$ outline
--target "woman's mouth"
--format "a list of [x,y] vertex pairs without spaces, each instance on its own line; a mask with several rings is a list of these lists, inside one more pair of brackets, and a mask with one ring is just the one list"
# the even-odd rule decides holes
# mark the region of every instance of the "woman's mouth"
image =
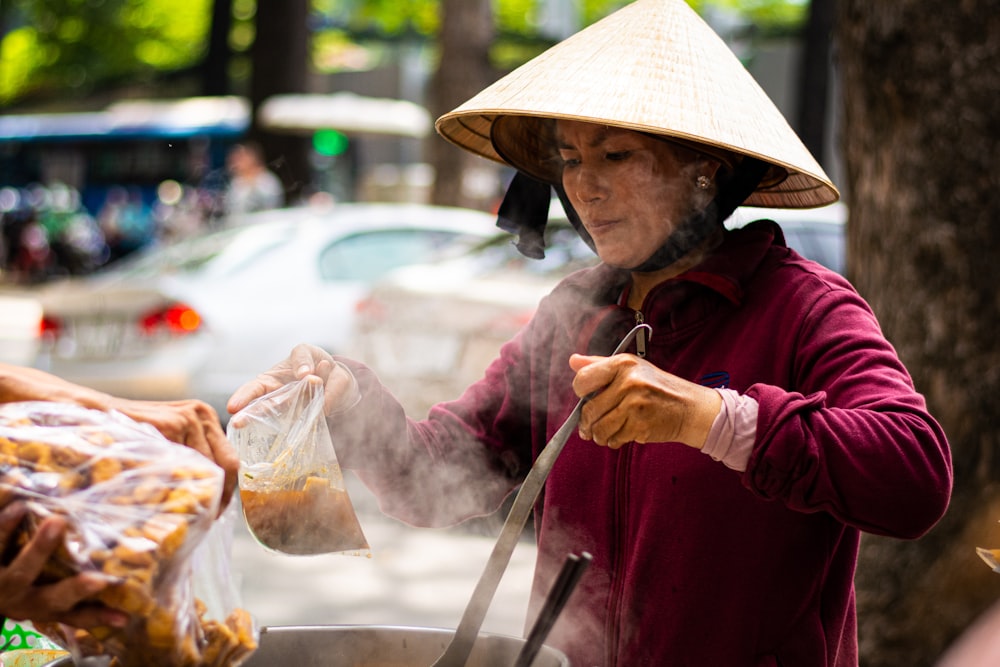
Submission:
[[586,229],[592,234],[599,234],[608,231],[621,222],[617,219],[598,219],[589,221],[585,225]]

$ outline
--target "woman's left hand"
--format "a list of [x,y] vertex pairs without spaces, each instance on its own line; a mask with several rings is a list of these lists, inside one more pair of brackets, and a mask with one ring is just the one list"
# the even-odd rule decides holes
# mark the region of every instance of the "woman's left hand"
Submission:
[[570,357],[570,366],[576,373],[573,384],[574,392],[581,397],[593,394],[584,404],[579,425],[580,438],[615,449],[631,442],[679,442],[698,449],[702,447],[721,406],[721,398],[715,390],[679,378],[634,355],[622,354],[607,357],[576,355]]

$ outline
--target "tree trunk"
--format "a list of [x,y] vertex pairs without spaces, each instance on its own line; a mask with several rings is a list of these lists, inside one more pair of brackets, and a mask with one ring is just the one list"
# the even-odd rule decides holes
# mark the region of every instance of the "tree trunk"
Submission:
[[[308,27],[309,0],[257,0],[256,35],[251,51],[252,69],[249,95],[254,115],[262,102],[272,95],[306,92],[309,58],[310,37]],[[311,171],[309,161],[309,139],[294,135],[265,133],[255,126],[251,131],[251,136],[259,141],[263,148],[269,168],[279,176],[285,185],[286,200],[291,204],[311,185]]]
[[835,0],[810,0],[808,17],[804,30],[798,90],[798,116],[797,131],[803,142],[820,164],[825,164],[827,104],[829,97],[830,52],[836,11]]
[[867,667],[930,666],[954,638],[1000,594],[1000,578],[976,556],[975,547],[1000,547],[1000,458],[995,455],[1000,445],[1000,347],[997,343],[1000,308],[996,285],[1000,284],[1000,203],[996,162],[1000,149],[1000,7],[998,0],[959,0],[942,5],[938,0],[842,0],[838,18],[838,60],[843,79],[844,151],[851,211],[848,232],[848,274],[868,300],[950,439],[955,463],[955,486],[951,507],[942,522],[924,538],[910,542],[865,536],[857,578],[862,664]]
[[233,23],[232,8],[232,0],[212,0],[212,17],[210,26],[208,50],[202,68],[202,94],[208,96],[220,96],[229,94],[230,90],[228,71],[232,53],[232,49],[229,42],[229,34]]
[[[494,80],[494,73],[489,63],[489,51],[494,32],[490,0],[441,0],[442,10],[440,44],[440,62],[428,97],[430,109],[435,118],[451,110],[477,93]],[[435,135],[430,138],[427,153],[436,174],[431,202],[442,205],[476,206],[482,203],[464,186],[469,171],[484,167],[484,159],[470,154]]]

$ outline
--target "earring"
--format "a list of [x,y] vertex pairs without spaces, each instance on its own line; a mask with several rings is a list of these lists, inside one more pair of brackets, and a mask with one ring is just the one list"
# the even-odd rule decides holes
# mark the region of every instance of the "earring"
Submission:
[[705,190],[709,188],[711,184],[710,178],[704,175],[699,175],[696,180],[696,186],[700,189]]

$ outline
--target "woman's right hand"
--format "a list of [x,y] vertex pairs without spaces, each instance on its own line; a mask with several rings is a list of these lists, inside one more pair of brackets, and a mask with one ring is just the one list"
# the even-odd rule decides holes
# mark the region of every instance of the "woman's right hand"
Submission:
[[[35,622],[55,622],[86,629],[100,626],[123,627],[128,623],[128,616],[122,612],[88,600],[112,583],[109,579],[96,573],[83,573],[46,585],[36,585],[36,581],[46,563],[59,546],[66,528],[66,519],[54,516],[45,519],[39,526],[38,531],[7,566],[0,566],[0,615],[17,620],[29,620]],[[16,529],[25,516],[26,508],[21,502],[11,502],[0,513],[0,553],[4,552]]]
[[295,346],[287,358],[238,388],[230,398],[227,404],[227,411],[231,414],[237,413],[255,399],[274,391],[287,384],[310,375],[318,376],[324,384],[325,412],[329,415],[353,405],[358,397],[357,383],[352,373],[343,364],[336,362],[328,352],[316,346],[305,344]]

